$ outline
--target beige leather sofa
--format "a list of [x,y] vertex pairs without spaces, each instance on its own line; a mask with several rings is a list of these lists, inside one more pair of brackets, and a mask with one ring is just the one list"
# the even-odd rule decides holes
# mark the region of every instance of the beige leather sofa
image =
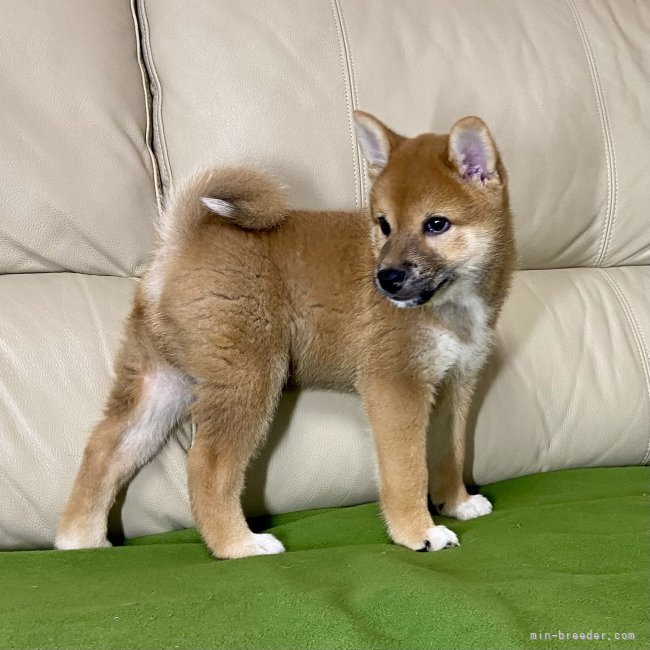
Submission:
[[[521,265],[499,328],[498,343],[473,409],[468,477],[479,483],[566,467],[647,463],[650,455],[650,316],[649,51],[650,10],[645,0],[399,0],[270,0],[266,1],[96,0],[5,0],[0,6],[0,546],[6,548],[51,547],[57,517],[67,495],[89,429],[99,417],[129,301],[153,244],[156,220],[170,188],[200,163],[250,163],[274,171],[288,186],[295,207],[362,208],[368,204],[368,180],[352,134],[351,113],[357,107],[375,113],[401,133],[445,132],[460,115],[479,114],[490,124],[509,167]],[[371,436],[355,396],[302,391],[285,396],[267,446],[251,470],[246,502],[250,514],[364,502],[377,497]],[[191,525],[183,462],[191,433],[186,426],[132,482],[116,525],[130,537]]]

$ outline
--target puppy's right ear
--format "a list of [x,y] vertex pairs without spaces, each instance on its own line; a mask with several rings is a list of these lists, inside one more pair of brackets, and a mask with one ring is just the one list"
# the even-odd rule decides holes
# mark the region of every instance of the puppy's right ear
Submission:
[[354,114],[354,120],[356,136],[368,164],[368,175],[374,181],[384,169],[388,161],[392,149],[396,147],[403,138],[392,131],[376,118],[370,114],[356,110]]

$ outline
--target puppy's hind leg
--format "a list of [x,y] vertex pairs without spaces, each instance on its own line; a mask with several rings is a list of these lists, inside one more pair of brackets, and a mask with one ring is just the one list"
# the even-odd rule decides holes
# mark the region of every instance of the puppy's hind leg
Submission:
[[188,458],[188,477],[192,511],[199,530],[210,551],[218,558],[240,558],[255,555],[282,553],[285,547],[271,534],[254,534],[247,525],[241,504],[241,497],[247,465],[265,434],[284,382],[286,365],[282,362],[266,365],[258,359],[250,359],[248,363],[242,359],[238,371],[229,367],[218,373],[222,377],[228,376],[228,381],[202,382],[196,385],[196,402],[193,409],[193,417],[197,430]]
[[118,374],[103,419],[92,432],[85,449],[81,466],[74,482],[71,494],[60,521],[54,547],[62,550],[111,546],[106,537],[108,513],[118,491],[127,480],[159,450],[174,426],[183,417],[191,399],[190,386],[186,378],[174,369],[167,367],[159,367],[139,372],[125,366],[118,367]]

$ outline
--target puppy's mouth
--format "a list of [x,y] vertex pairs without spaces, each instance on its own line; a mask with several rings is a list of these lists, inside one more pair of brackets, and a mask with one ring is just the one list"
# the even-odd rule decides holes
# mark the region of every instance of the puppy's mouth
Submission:
[[415,292],[409,292],[410,295],[392,295],[382,290],[383,292],[395,306],[402,308],[411,308],[420,306],[426,304],[437,294],[452,283],[454,279],[451,275],[445,275],[432,287],[428,287]]

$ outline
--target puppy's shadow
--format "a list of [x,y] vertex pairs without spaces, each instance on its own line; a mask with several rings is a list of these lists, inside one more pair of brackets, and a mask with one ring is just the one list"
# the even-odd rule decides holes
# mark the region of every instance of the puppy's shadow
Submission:
[[126,538],[125,536],[122,518],[122,513],[128,490],[130,481],[120,489],[113,504],[110,509],[108,517],[108,521],[107,536],[110,542],[115,546],[120,546],[124,544]]

